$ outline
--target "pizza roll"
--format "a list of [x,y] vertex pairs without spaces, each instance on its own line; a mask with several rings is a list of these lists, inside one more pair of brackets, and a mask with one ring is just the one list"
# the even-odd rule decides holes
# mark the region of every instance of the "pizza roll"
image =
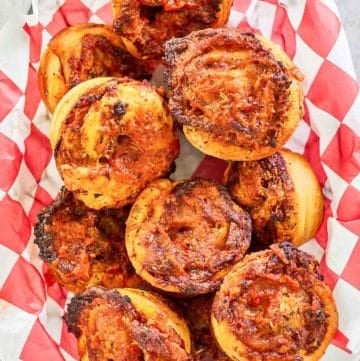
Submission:
[[189,142],[204,153],[221,159],[242,161],[259,159],[270,155],[283,146],[293,133],[303,115],[303,91],[301,85],[303,76],[281,48],[261,36],[250,33],[243,33],[236,29],[225,28],[223,29],[208,29],[194,32],[183,38],[171,39],[166,43],[165,58],[169,67],[167,78],[170,91],[170,110],[177,121],[182,124],[184,133]]
[[190,333],[185,321],[169,308],[165,302],[154,294],[145,291],[127,288],[109,290],[102,288],[91,288],[84,293],[73,298],[68,306],[65,318],[68,328],[78,339],[78,350],[81,361],[102,361],[107,360],[130,361],[191,361],[191,344]]
[[141,79],[149,77],[149,73],[141,62],[132,56],[126,49],[120,36],[116,35],[110,26],[99,24],[82,24],[68,27],[56,34],[50,41],[46,49],[41,58],[38,74],[38,83],[41,97],[50,112],[54,112],[57,104],[67,91],[78,84],[89,79],[101,76],[127,76],[132,78]]
[[298,246],[312,238],[321,224],[323,217],[323,197],[320,185],[310,165],[303,156],[297,153],[284,149],[267,158],[255,161],[241,162],[232,162],[225,173],[225,180],[229,192],[235,201],[247,210],[252,218],[254,241],[258,247],[263,248],[274,242],[288,241]]
[[125,209],[109,209],[102,211],[89,210],[81,201],[76,200],[72,194],[63,188],[55,199],[54,203],[42,210],[38,216],[38,222],[35,227],[35,243],[40,247],[40,256],[46,263],[53,278],[68,290],[78,294],[91,286],[102,286],[110,288],[121,287],[137,287],[142,283],[140,278],[136,275],[127,255],[125,247],[125,222],[129,211]]
[[315,361],[320,359],[333,337],[337,329],[338,318],[335,304],[329,287],[323,282],[323,278],[318,272],[319,264],[312,256],[295,248],[289,243],[273,244],[270,249],[250,254],[237,264],[227,276],[216,295],[213,303],[211,320],[213,331],[218,343],[223,350],[232,360],[241,361],[253,360],[270,361]]
[[194,31],[210,27],[220,27],[226,24],[229,16],[232,3],[232,0],[132,0],[112,0],[113,15],[114,17],[113,25],[115,32],[121,36],[129,52],[136,57],[146,59],[161,60],[164,53],[164,45],[165,41],[174,37],[182,37]]
[[59,104],[53,116],[50,133],[50,140],[53,148],[56,165],[67,189],[73,192],[76,198],[84,202],[88,207],[96,209],[122,207],[133,202],[138,194],[143,189],[154,179],[168,175],[179,152],[179,142],[172,118],[160,93],[146,81],[141,82],[125,78],[96,78],[80,84],[68,92]]
[[224,187],[212,181],[201,179],[178,182],[162,179],[153,182],[140,194],[131,209],[126,225],[126,246],[129,257],[138,275],[154,287],[171,294],[183,296],[191,296],[211,292],[219,286],[223,278],[235,263],[242,259],[250,244],[251,230],[251,223],[249,215],[232,201],[229,195]]

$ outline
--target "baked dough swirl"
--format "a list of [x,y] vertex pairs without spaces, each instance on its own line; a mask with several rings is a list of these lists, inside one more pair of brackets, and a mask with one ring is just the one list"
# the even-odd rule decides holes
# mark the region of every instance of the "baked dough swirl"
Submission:
[[274,242],[288,241],[298,246],[312,238],[321,224],[323,217],[323,197],[320,185],[310,165],[302,155],[288,150],[283,149],[269,157],[257,161],[239,162],[231,163],[224,175],[228,190],[235,202],[246,209],[252,218],[253,225],[254,247],[263,248]]
[[83,81],[100,76],[126,76],[137,79],[149,78],[149,73],[141,62],[132,56],[126,49],[120,36],[116,35],[110,26],[99,24],[81,24],[68,27],[56,34],[50,41],[46,49],[41,58],[38,74],[38,83],[41,97],[50,112],[54,112],[56,106],[60,100],[68,90]]
[[74,192],[75,197],[83,201],[88,207],[96,209],[122,207],[133,202],[140,191],[154,179],[168,175],[179,152],[179,142],[172,118],[160,93],[146,81],[141,82],[125,78],[95,78],[82,83],[72,89],[65,95],[55,111],[51,125],[50,138],[57,167],[67,189]]
[[101,211],[90,210],[81,201],[77,201],[72,194],[63,188],[52,204],[41,211],[38,216],[38,222],[35,227],[35,243],[40,247],[40,256],[47,264],[50,272],[57,282],[70,291],[78,293],[91,286],[104,286],[109,288],[124,287],[136,287],[141,284],[141,280],[136,274],[128,258],[125,247],[125,223],[129,211],[125,209],[109,209]]
[[78,339],[78,349],[81,361],[103,361],[107,360],[128,361],[190,361],[191,342],[190,335],[186,322],[170,309],[166,303],[154,294],[140,290],[126,288],[109,290],[102,288],[91,288],[84,293],[73,298],[69,304],[65,318],[69,331],[75,334]]
[[251,230],[251,223],[249,215],[232,201],[229,195],[224,187],[212,181],[201,179],[178,182],[162,179],[153,182],[140,194],[131,209],[126,225],[126,246],[129,257],[138,275],[153,286],[163,291],[176,295],[191,296],[211,292],[219,286],[223,278],[235,263],[242,259],[250,244]]
[[269,250],[252,253],[239,262],[225,278],[223,283],[214,300],[211,319],[213,331],[219,345],[230,358],[237,361],[314,361],[319,360],[336,332],[338,319],[336,308],[330,289],[324,282],[318,271],[319,264],[312,256],[295,248],[289,243],[273,244]]
[[293,133],[303,114],[303,92],[301,87],[302,75],[281,48],[261,36],[250,33],[243,33],[235,29],[223,28],[225,29],[208,29],[194,32],[184,38],[172,39],[166,43],[165,58],[169,67],[168,76],[168,84],[171,91],[169,106],[174,117],[182,125],[186,138],[203,153],[227,160],[251,160],[258,159],[271,155],[281,148]]
[[232,0],[119,0],[112,0],[113,14],[114,18],[113,25],[115,32],[121,36],[129,52],[136,57],[157,60],[161,60],[164,52],[164,45],[165,41],[174,37],[181,37],[187,35],[193,31],[210,27],[220,27],[226,24],[229,16],[232,3]]

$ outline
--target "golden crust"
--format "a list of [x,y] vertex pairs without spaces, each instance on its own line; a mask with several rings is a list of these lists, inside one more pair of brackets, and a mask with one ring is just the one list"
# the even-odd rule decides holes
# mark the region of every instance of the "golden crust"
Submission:
[[34,231],[35,237],[34,243],[40,247],[40,256],[48,265],[49,270],[55,280],[71,292],[78,293],[92,286],[104,286],[109,288],[124,287],[137,287],[142,283],[141,279],[137,276],[128,258],[125,247],[125,221],[128,215],[128,210],[122,209],[110,209],[103,211],[95,211],[88,208],[81,202],[76,200],[70,192],[62,189],[52,204],[41,211]]
[[314,237],[323,220],[324,204],[324,199],[321,187],[317,178],[311,166],[303,156],[298,153],[283,150],[280,153],[286,162],[289,175],[294,185],[296,202],[298,213],[296,232],[293,238],[293,244],[298,246]]
[[127,52],[120,36],[115,34],[110,26],[99,24],[82,24],[65,28],[52,38],[41,58],[38,74],[38,84],[41,96],[46,106],[50,112],[54,112],[56,106],[60,100],[68,90],[83,81],[100,76],[127,76],[138,79],[147,78],[149,74],[142,63]]
[[165,41],[174,37],[181,37],[187,35],[193,31],[211,27],[220,27],[224,26],[229,18],[232,0],[179,0],[175,1],[165,0],[112,0],[113,16],[114,18],[113,25],[115,32],[122,36],[125,45],[130,53],[135,57],[142,58],[160,60],[164,53],[164,45]]
[[124,78],[96,78],[80,84],[68,92],[59,103],[53,117],[50,133],[50,140],[53,148],[57,167],[67,189],[71,191],[89,207],[94,209],[122,207],[133,202],[138,194],[152,180],[167,175],[179,153],[179,142],[173,122],[166,105],[160,93],[146,81],[141,82]]
[[284,149],[267,158],[261,160],[246,162],[237,162],[231,163],[225,173],[225,181],[230,194],[237,203],[248,210],[253,222],[253,233],[258,247],[263,247],[275,242],[288,241],[298,246],[312,238],[321,224],[323,217],[323,197],[319,183],[311,167],[304,157],[297,153]]
[[240,262],[233,269],[225,278],[223,283],[215,298],[212,309],[211,321],[214,334],[223,351],[233,360],[240,361],[254,360],[273,361],[289,360],[315,361],[320,359],[336,332],[338,320],[336,308],[330,289],[322,280],[322,276],[318,272],[318,264],[313,257],[295,248],[289,243],[283,243],[270,246],[270,250],[253,253]]
[[190,361],[191,342],[189,330],[185,321],[176,314],[159,296],[145,291],[128,288],[108,290],[103,288],[91,288],[84,293],[73,298],[69,304],[65,318],[69,331],[75,334],[78,339],[78,349],[81,361],[127,360],[136,361],[146,360],[159,361]]
[[249,247],[251,234],[251,223],[248,214],[232,202],[225,188],[212,181],[201,179],[178,182],[162,179],[153,182],[140,194],[132,207],[126,226],[126,246],[129,257],[136,271],[140,276],[154,287],[173,294],[187,296],[207,293],[216,289],[234,264],[242,258]]
[[194,32],[183,38],[169,40],[165,47],[165,58],[169,66],[168,83],[171,93],[169,105],[172,113],[177,121],[182,124],[185,136],[194,146],[206,154],[229,160],[255,160],[271,155],[284,145],[294,131],[303,114],[303,92],[301,87],[302,75],[281,48],[260,36],[249,33],[242,33],[235,29],[208,29]]

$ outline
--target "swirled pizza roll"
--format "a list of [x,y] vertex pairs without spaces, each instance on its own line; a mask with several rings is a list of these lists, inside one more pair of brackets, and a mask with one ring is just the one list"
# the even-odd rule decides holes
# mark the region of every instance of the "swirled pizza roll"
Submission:
[[290,243],[273,244],[269,250],[252,253],[237,264],[225,278],[223,283],[214,300],[211,319],[213,331],[218,343],[223,350],[232,360],[241,361],[253,360],[272,361],[314,361],[319,360],[336,332],[338,319],[336,308],[330,289],[324,282],[318,270],[319,263],[310,255],[293,247]]
[[229,195],[224,187],[212,181],[202,179],[174,182],[164,179],[153,182],[140,194],[131,209],[126,225],[126,246],[129,257],[138,275],[154,287],[171,294],[186,296],[191,296],[211,292],[219,286],[223,278],[235,263],[242,259],[249,246],[251,234],[251,223],[249,215],[232,201]]
[[235,201],[249,212],[253,223],[254,242],[261,248],[275,242],[288,241],[298,246],[310,239],[314,236],[323,219],[323,197],[320,185],[310,165],[302,155],[288,150],[281,150],[269,157],[257,161],[239,162],[231,163],[225,173],[225,179],[229,193]]
[[40,256],[47,264],[50,272],[57,282],[70,291],[77,293],[84,291],[87,287],[101,285],[109,288],[122,287],[136,287],[142,283],[140,278],[136,274],[128,258],[125,247],[125,222],[129,211],[125,209],[109,209],[102,211],[89,210],[81,201],[76,200],[72,194],[63,188],[53,203],[41,211],[38,217],[38,222],[35,227],[35,243],[40,247]]
[[211,27],[220,27],[226,24],[229,16],[232,3],[232,0],[149,0],[112,0],[113,14],[114,18],[113,25],[115,32],[121,36],[129,52],[136,57],[141,58],[160,60],[164,53],[164,45],[165,41],[174,37],[181,37],[187,35],[193,31]]
[[41,58],[38,74],[38,83],[41,97],[49,111],[54,112],[56,106],[60,100],[68,90],[83,81],[100,76],[127,76],[133,78],[142,79],[150,76],[142,63],[131,55],[126,49],[120,36],[116,35],[110,26],[99,24],[82,24],[68,27],[61,31],[52,38]]
[[146,81],[141,82],[125,78],[96,78],[80,84],[69,91],[58,105],[53,116],[50,133],[50,138],[57,167],[67,189],[73,192],[76,198],[83,201],[88,207],[96,209],[122,207],[133,202],[140,191],[154,179],[168,175],[179,152],[179,142],[172,118],[160,93]]
[[147,292],[130,288],[108,290],[101,288],[91,288],[84,293],[73,298],[69,304],[65,318],[68,328],[78,339],[78,349],[81,361],[102,361],[106,360],[133,361],[190,361],[191,342],[189,330],[185,321],[174,312],[157,295]]
[[274,153],[283,146],[293,133],[303,115],[303,91],[301,85],[303,77],[299,70],[291,61],[282,49],[261,36],[250,33],[243,33],[235,29],[223,28],[225,29],[208,29],[194,32],[184,38],[172,39],[166,43],[165,56],[169,68],[168,75],[168,83],[171,91],[170,110],[177,121],[182,124],[185,136],[194,146],[206,154],[228,160],[253,160],[263,158]]

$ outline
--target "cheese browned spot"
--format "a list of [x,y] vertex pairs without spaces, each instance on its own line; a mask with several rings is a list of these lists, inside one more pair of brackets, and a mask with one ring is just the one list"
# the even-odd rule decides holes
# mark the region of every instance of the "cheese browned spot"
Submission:
[[126,232],[126,245],[129,257],[137,273],[153,286],[171,293],[187,295],[194,295],[207,293],[217,288],[225,275],[235,263],[242,259],[250,244],[251,224],[249,215],[232,201],[225,188],[213,181],[198,179],[175,183],[168,180],[164,179],[152,182],[139,196],[132,207],[127,223]]
[[212,309],[212,326],[214,334],[219,344],[226,354],[234,360],[259,360],[268,361],[285,360],[312,361],[319,360],[337,330],[337,314],[335,304],[331,292],[318,271],[319,264],[313,257],[295,248],[289,243],[273,244],[269,250],[253,253],[246,257],[226,276],[222,285],[215,297]]

